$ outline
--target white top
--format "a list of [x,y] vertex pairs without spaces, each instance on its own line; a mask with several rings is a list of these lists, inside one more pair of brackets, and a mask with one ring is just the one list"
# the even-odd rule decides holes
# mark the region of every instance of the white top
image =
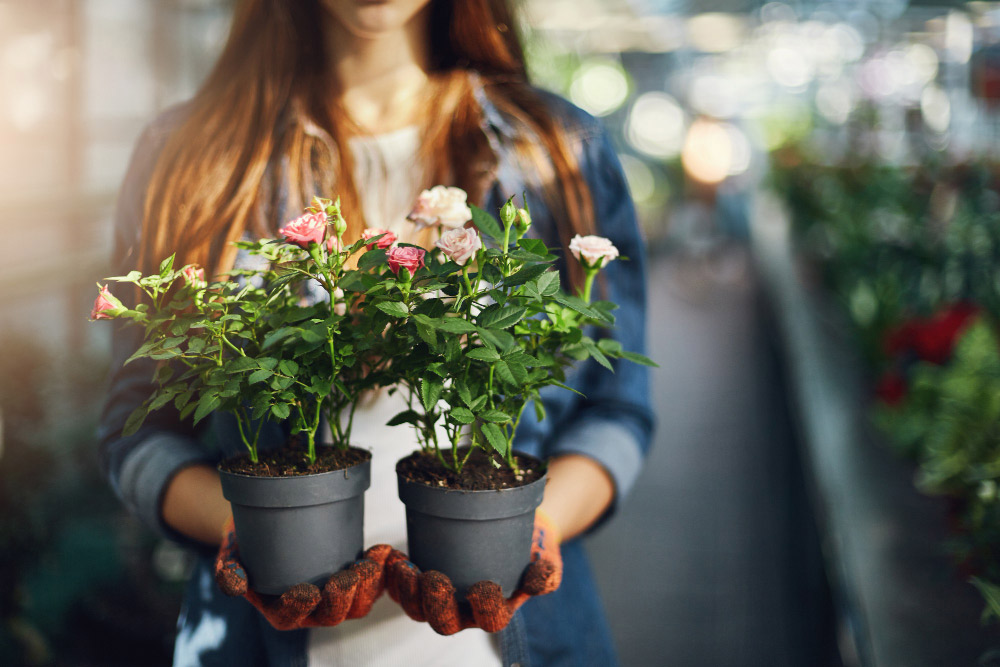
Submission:
[[[502,664],[496,638],[478,629],[469,629],[447,637],[436,634],[428,624],[413,621],[385,593],[365,618],[347,621],[333,628],[316,628],[309,633],[308,664],[312,667],[419,667],[426,664],[441,667],[498,667]],[[415,435],[408,426],[389,427],[384,424],[407,406],[401,391],[391,395],[385,390],[359,406],[355,413],[352,440],[357,446],[372,449],[371,486],[365,495],[365,546],[385,543],[406,552],[405,508],[398,498],[395,462],[418,448]],[[414,127],[372,138],[351,140],[350,146],[356,161],[355,176],[369,226],[393,231],[401,241],[410,242],[414,237],[412,224],[404,219],[423,186],[423,177],[416,158],[419,141],[418,129]]]

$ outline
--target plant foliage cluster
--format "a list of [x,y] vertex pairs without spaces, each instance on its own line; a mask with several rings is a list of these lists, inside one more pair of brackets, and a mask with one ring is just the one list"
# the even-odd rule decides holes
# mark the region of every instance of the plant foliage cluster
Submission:
[[952,547],[988,603],[986,614],[1000,617],[1000,401],[1000,180],[993,164],[977,163],[950,165],[932,163],[910,168],[867,162],[838,166],[816,165],[790,147],[776,157],[772,184],[789,206],[798,249],[817,260],[826,286],[850,316],[859,344],[878,381],[874,419],[897,450],[919,461],[918,485],[924,492],[949,495],[957,509],[957,528]]
[[539,393],[544,386],[564,384],[567,367],[589,357],[612,371],[615,358],[650,364],[649,359],[625,350],[612,338],[587,334],[614,326],[614,303],[589,300],[591,284],[604,262],[583,261],[586,284],[580,296],[563,291],[553,254],[543,241],[526,236],[531,216],[508,201],[500,210],[500,221],[481,209],[471,209],[475,229],[488,240],[460,264],[440,246],[429,252],[404,244],[380,248],[381,234],[343,245],[339,203],[316,199],[309,212],[327,217],[329,229],[315,240],[267,239],[239,244],[245,252],[265,258],[266,268],[238,271],[209,283],[191,266],[177,268],[169,257],[157,273],[145,276],[136,271],[110,280],[133,285],[146,298],[130,309],[105,290],[95,306],[95,318],[122,318],[144,329],[145,341],[132,357],[158,360],[155,391],[130,419],[125,433],[136,431],[149,413],[169,404],[196,423],[218,409],[235,415],[251,460],[258,460],[257,436],[264,421],[290,421],[293,432],[306,435],[308,460],[316,460],[316,435],[323,417],[330,423],[335,447],[349,445],[354,407],[363,394],[383,386],[405,393],[409,407],[389,423],[412,425],[421,445],[451,470],[460,470],[468,455],[459,456],[459,445],[467,443],[514,467],[511,441],[528,403],[534,400],[536,418],[545,417]]

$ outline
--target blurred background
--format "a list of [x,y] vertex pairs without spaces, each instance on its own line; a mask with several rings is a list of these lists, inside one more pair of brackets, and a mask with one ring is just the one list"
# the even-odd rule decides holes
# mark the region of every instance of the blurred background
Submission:
[[[588,540],[624,665],[1000,665],[1000,344],[996,324],[1000,308],[1000,3],[891,0],[767,3],[738,0],[524,0],[519,3],[532,76],[538,85],[558,92],[604,121],[615,141],[646,236],[650,259],[650,341],[659,428],[646,471],[618,519]],[[94,431],[109,362],[109,327],[87,323],[97,280],[109,274],[112,209],[134,141],[157,112],[192,95],[226,38],[233,0],[0,0],[0,228],[5,238],[0,283],[0,665],[168,665],[188,556],[127,517],[97,471]]]

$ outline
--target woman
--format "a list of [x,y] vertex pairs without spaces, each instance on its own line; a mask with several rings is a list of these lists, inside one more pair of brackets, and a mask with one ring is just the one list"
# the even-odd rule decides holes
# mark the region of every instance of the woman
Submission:
[[[501,0],[246,0],[238,4],[231,35],[213,72],[193,100],[158,117],[140,140],[122,190],[116,220],[116,255],[122,269],[149,268],[175,251],[179,263],[197,263],[218,274],[241,261],[230,242],[248,235],[271,236],[315,195],[339,194],[349,221],[348,238],[357,238],[366,226],[392,229],[404,240],[422,242],[402,220],[420,190],[439,183],[462,187],[473,201],[494,212],[509,195],[525,193],[532,209],[533,227],[550,245],[566,247],[573,234],[597,233],[611,238],[629,262],[614,262],[604,271],[604,296],[620,305],[615,335],[628,350],[643,351],[645,291],[641,240],[615,152],[597,122],[568,103],[530,87],[509,10]],[[580,542],[572,540],[606,518],[632,485],[649,444],[652,425],[646,373],[635,364],[622,364],[613,375],[591,362],[575,370],[570,381],[586,398],[561,390],[544,396],[548,418],[519,428],[518,448],[552,460],[542,508],[562,533],[563,584],[555,593],[529,600],[496,637],[473,628],[446,638],[411,620],[385,596],[365,618],[318,630],[275,631],[245,599],[224,597],[211,579],[212,558],[231,510],[221,493],[215,462],[239,447],[233,428],[220,417],[197,432],[167,409],[152,415],[136,435],[120,437],[123,421],[149,391],[150,368],[134,362],[116,373],[102,423],[103,460],[113,487],[129,508],[156,529],[203,552],[187,592],[175,651],[176,664],[444,664],[613,664],[613,648]],[[376,449],[376,459],[391,463],[388,472],[375,469],[366,512],[367,541],[388,541],[405,551],[404,517],[395,495],[390,439],[380,426],[395,409],[381,398],[368,407],[357,442]],[[137,345],[134,331],[116,332],[115,357],[120,364]],[[561,267],[565,283],[581,284],[580,268],[570,261]],[[261,440],[277,444],[284,439],[276,429]]]

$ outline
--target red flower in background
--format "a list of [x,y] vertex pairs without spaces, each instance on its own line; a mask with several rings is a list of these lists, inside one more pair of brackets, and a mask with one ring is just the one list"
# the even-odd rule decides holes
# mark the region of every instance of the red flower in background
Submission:
[[953,305],[929,318],[912,318],[886,334],[884,349],[888,356],[895,356],[911,351],[921,360],[936,364],[943,364],[951,355],[957,338],[974,317],[980,313],[980,307],[966,301]]
[[906,397],[907,391],[907,386],[903,376],[897,371],[893,370],[885,373],[879,380],[875,389],[876,396],[886,404],[892,406],[899,404]]

